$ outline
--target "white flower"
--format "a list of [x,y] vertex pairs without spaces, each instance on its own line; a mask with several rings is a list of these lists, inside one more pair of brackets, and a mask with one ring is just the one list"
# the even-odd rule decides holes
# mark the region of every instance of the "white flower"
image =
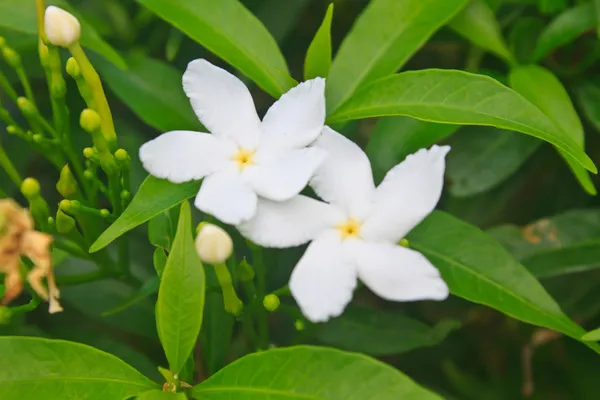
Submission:
[[209,223],[201,226],[195,241],[196,250],[201,260],[206,263],[213,264],[223,264],[231,256],[233,249],[233,241],[227,232],[218,226]]
[[50,43],[56,46],[65,47],[69,47],[79,40],[81,27],[78,19],[68,12],[58,7],[50,6],[46,8],[44,20],[45,33]]
[[257,214],[253,219],[239,226],[240,231],[251,240],[265,247],[289,247],[312,241],[293,271],[290,282],[290,289],[305,316],[313,322],[321,322],[340,315],[350,301],[358,279],[382,298],[393,301],[442,300],[448,296],[448,288],[435,267],[420,253],[396,244],[435,208],[442,191],[446,152],[450,151],[448,146],[434,146],[429,150],[422,149],[389,171],[382,183],[376,188],[373,181],[371,167],[367,156],[356,144],[326,126],[315,147],[325,149],[330,155],[312,178],[311,185],[315,191],[326,203],[303,196],[297,196],[286,202],[259,201]]
[[293,88],[272,105],[261,122],[256,112],[252,98],[247,88],[238,78],[200,58],[191,62],[183,76],[183,86],[199,119],[212,134],[188,131],[174,131],[168,132],[140,147],[140,159],[150,174],[177,183],[205,178],[195,201],[196,207],[228,224],[236,224],[249,219],[255,214],[258,196],[277,201],[287,200],[300,193],[327,154],[319,148],[305,148],[318,137],[323,127],[325,116],[324,79],[318,78],[304,82]]

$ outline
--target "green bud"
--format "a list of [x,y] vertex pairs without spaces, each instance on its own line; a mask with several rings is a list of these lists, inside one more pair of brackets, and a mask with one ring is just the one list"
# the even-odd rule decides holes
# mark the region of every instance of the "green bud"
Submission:
[[100,215],[104,218],[106,218],[110,216],[110,211],[107,209],[101,209],[100,211]]
[[18,130],[18,128],[17,127],[13,125],[8,125],[6,129],[7,133],[12,134],[17,134]]
[[55,224],[55,219],[52,217],[48,217],[48,223],[51,227],[52,226]]
[[63,199],[59,204],[59,209],[63,211],[72,215],[77,215],[79,211],[81,206],[78,200],[71,200]]
[[0,324],[7,324],[11,321],[13,314],[13,312],[11,308],[4,306],[0,306]]
[[38,197],[40,193],[40,184],[36,179],[29,177],[24,180],[21,186],[21,191],[24,196],[28,199],[33,199]]
[[298,331],[303,331],[305,329],[305,325],[304,321],[300,320],[296,320],[295,323],[295,329]]
[[123,200],[129,200],[131,196],[130,192],[126,190],[122,190],[120,194],[120,198]]
[[62,169],[60,173],[60,177],[56,185],[57,190],[63,197],[68,198],[72,196],[76,193],[78,189],[78,185],[67,163]]
[[118,149],[114,154],[114,155],[117,160],[118,161],[122,162],[126,162],[127,161],[129,157],[127,151],[123,149]]
[[59,202],[59,209],[64,210],[62,211],[67,211],[69,208],[71,204],[71,201],[67,199],[64,199]]
[[75,227],[76,223],[75,219],[68,215],[61,209],[59,209],[56,215],[56,228],[58,232],[64,234],[69,232]]
[[7,63],[13,68],[15,69],[20,67],[21,65],[21,59],[18,53],[17,53],[12,49],[10,47],[4,46],[2,48],[2,54]]
[[19,97],[17,100],[17,104],[19,108],[26,117],[32,117],[36,115],[37,113],[35,107],[32,102],[28,99],[24,97]]
[[83,174],[84,178],[88,180],[93,180],[94,178],[94,173],[90,170],[85,170]]
[[66,67],[66,71],[71,77],[76,78],[80,76],[81,75],[81,71],[79,66],[75,59],[71,57],[67,60]]
[[46,68],[49,66],[49,52],[48,48],[45,44],[40,41],[39,50],[40,62],[43,67]]
[[66,85],[63,79],[54,79],[52,80],[51,89],[51,97],[54,99],[62,99],[65,97],[66,93]]
[[85,158],[89,159],[95,156],[96,153],[94,149],[90,147],[87,147],[83,149],[83,154]]
[[44,138],[42,134],[34,134],[32,137],[32,139],[34,142],[39,144],[40,143],[44,140]]
[[255,276],[255,273],[252,267],[247,261],[245,257],[239,264],[237,272],[237,276],[239,280],[245,282],[253,280]]
[[403,247],[409,248],[410,245],[408,240],[404,238],[402,239],[398,242],[398,246],[399,245]]
[[280,304],[280,300],[278,296],[274,294],[269,294],[263,298],[263,305],[266,310],[270,312],[274,312],[275,311],[279,308]]
[[100,118],[99,114],[95,111],[91,109],[84,109],[80,116],[80,123],[81,127],[89,133],[96,132],[100,127]]

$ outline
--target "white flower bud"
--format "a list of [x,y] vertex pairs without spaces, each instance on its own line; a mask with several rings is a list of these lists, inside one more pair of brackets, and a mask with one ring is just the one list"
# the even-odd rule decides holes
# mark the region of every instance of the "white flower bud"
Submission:
[[207,223],[200,227],[195,243],[197,252],[202,261],[209,264],[222,264],[231,256],[233,249],[233,243],[231,238],[227,232],[221,228],[215,225]]
[[65,47],[69,47],[80,39],[80,24],[76,17],[63,9],[53,6],[46,7],[44,24],[45,26],[45,32],[49,42],[56,46]]

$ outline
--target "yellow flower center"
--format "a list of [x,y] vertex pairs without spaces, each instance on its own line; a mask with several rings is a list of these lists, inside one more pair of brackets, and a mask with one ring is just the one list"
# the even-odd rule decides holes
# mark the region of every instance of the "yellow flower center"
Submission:
[[337,230],[338,229],[342,238],[342,239],[346,239],[350,237],[359,237],[360,227],[361,229],[361,223],[353,218],[349,218],[347,221],[337,226]]
[[244,148],[240,148],[238,152],[233,155],[232,159],[237,162],[239,168],[242,169],[250,165],[254,164],[253,157],[254,159],[254,151],[245,149]]

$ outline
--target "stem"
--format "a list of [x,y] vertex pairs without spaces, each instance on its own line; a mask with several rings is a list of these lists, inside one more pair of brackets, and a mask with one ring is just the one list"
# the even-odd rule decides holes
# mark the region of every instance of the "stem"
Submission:
[[244,305],[238,297],[234,287],[233,286],[232,278],[228,268],[224,263],[214,265],[214,269],[221,287],[224,301],[225,310],[229,313],[234,315],[238,315]]
[[56,279],[58,286],[64,286],[75,285],[87,283],[107,278],[112,277],[109,273],[103,270],[97,270],[92,272],[84,274],[77,275],[57,276]]
[[3,147],[0,144],[0,165],[5,171],[9,177],[18,188],[20,188],[23,181],[14,165],[8,157]]
[[18,95],[14,88],[12,86],[9,81],[4,74],[0,71],[0,87],[11,99],[15,104],[17,101]]
[[[266,270],[264,264],[262,253],[262,249],[254,243],[247,241],[247,244],[251,251],[253,259],[253,265],[256,275],[257,285],[256,283],[257,297],[258,301],[262,301],[266,294]],[[259,341],[261,347],[266,349],[269,341],[268,324],[268,312],[262,307],[257,307],[256,313],[257,317]]]
[[46,44],[47,40],[45,32],[44,25],[45,7],[46,8],[44,0],[36,0],[36,13],[37,19],[38,35],[43,42]]
[[89,254],[84,251],[78,246],[75,243],[56,240],[53,243],[54,247],[72,255],[81,258],[86,259],[90,259]]
[[16,72],[22,85],[28,99],[35,105],[35,100],[32,88],[31,87],[29,80],[26,74],[24,69],[22,67],[18,67],[17,69],[16,67]]
[[10,308],[13,314],[13,316],[33,311],[34,310],[39,306],[40,302],[40,298],[36,295],[34,295],[29,302],[29,303],[19,306]]

